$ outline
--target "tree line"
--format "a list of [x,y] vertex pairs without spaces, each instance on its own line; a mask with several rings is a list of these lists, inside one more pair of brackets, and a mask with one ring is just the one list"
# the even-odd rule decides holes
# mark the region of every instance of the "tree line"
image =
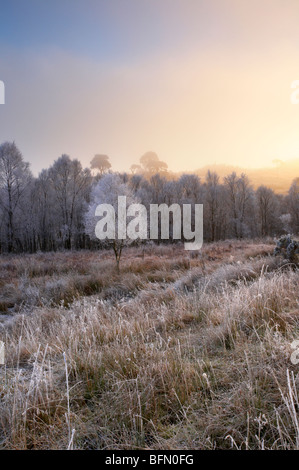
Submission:
[[246,174],[238,175],[234,172],[222,179],[214,172],[208,171],[204,180],[193,174],[183,174],[178,177],[166,177],[167,165],[159,160],[154,152],[148,152],[140,158],[140,165],[134,167],[130,173],[112,173],[109,158],[105,155],[96,155],[91,162],[91,168],[83,168],[79,160],[62,155],[47,169],[42,170],[38,177],[34,177],[28,164],[14,142],[4,142],[0,147],[0,252],[21,252],[54,251],[64,249],[93,249],[99,247],[100,242],[92,238],[86,229],[85,220],[94,190],[107,172],[114,174],[135,198],[148,209],[150,204],[203,204],[204,214],[204,241],[214,241],[233,238],[250,238],[281,235],[287,233],[297,234],[299,230],[299,177],[294,179],[286,195],[276,194],[271,188],[261,185],[257,189],[253,188]]

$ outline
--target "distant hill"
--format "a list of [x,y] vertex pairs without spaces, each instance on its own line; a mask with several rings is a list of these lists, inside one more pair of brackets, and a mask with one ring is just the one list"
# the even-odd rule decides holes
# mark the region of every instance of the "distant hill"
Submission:
[[221,179],[234,171],[238,174],[245,173],[249,178],[255,189],[260,185],[264,185],[271,188],[276,192],[282,194],[286,194],[291,185],[293,180],[297,177],[299,177],[299,159],[295,159],[284,162],[279,160],[274,161],[275,166],[255,169],[252,169],[220,164],[207,165],[193,172],[203,180],[204,180],[207,172],[209,170],[217,173]]

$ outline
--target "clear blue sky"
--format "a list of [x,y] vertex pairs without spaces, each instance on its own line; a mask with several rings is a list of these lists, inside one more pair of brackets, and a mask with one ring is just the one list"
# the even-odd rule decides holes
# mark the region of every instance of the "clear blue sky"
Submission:
[[298,26],[299,4],[296,0],[106,0],[0,0],[0,78],[6,85],[6,104],[0,106],[0,142],[14,139],[35,173],[48,166],[64,152],[88,165],[95,152],[108,154],[114,169],[125,170],[148,150],[154,151],[174,170],[192,170],[211,162],[255,166],[269,165],[273,159],[285,159],[299,156],[299,107],[290,105],[290,83],[299,78],[299,30]]

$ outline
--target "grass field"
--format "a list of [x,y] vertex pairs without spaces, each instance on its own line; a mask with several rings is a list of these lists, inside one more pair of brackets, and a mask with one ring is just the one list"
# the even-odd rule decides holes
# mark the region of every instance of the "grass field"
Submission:
[[298,366],[291,362],[292,342],[299,338],[298,270],[272,256],[274,243],[270,241],[249,241],[243,240],[205,244],[200,253],[192,256],[181,245],[128,248],[123,255],[118,275],[112,252],[74,252],[1,256],[0,261],[0,338],[5,344],[5,366],[0,366],[0,440],[2,448],[27,449],[299,449],[298,398]]

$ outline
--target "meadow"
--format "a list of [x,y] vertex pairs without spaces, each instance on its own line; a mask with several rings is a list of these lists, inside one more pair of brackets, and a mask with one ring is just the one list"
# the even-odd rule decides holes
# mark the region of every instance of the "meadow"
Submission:
[[274,243],[272,239],[207,242],[199,253],[184,252],[183,245],[147,245],[143,247],[129,247],[124,250],[118,274],[112,251],[72,251],[18,255],[2,255],[0,259],[0,340],[5,343],[5,365],[0,366],[0,446],[8,449],[299,449],[298,398],[298,366],[291,361],[293,341],[299,339],[298,268],[273,255]]

